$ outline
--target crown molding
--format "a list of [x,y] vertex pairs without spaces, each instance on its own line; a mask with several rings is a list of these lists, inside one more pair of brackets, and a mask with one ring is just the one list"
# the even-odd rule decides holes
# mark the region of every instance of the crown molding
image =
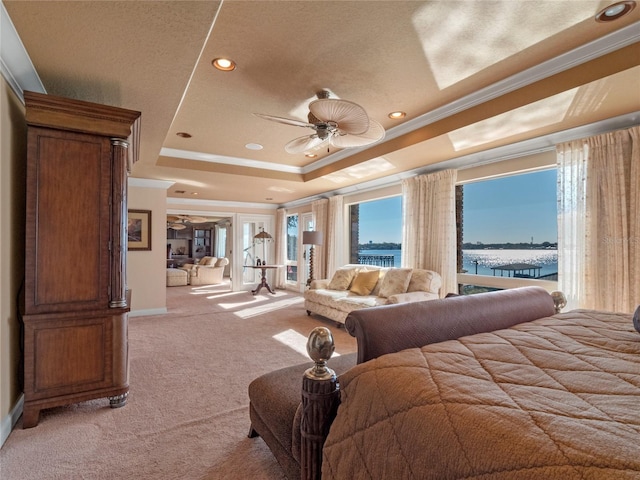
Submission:
[[[468,109],[482,104],[516,90],[600,57],[640,41],[640,22],[636,22],[625,27],[615,31],[547,61],[525,70],[434,110],[389,129],[386,133],[385,140],[389,140],[403,135]],[[370,148],[369,146],[342,150],[321,159],[303,168],[303,173],[311,172]]]
[[191,206],[201,208],[209,207],[210,208],[224,208],[228,209],[236,208],[259,209],[275,210],[275,209],[279,208],[279,205],[264,203],[258,203],[229,201],[208,200],[198,199],[187,199],[171,197],[167,197],[167,206]]
[[471,154],[458,157],[431,165],[396,174],[330,191],[323,194],[304,198],[280,205],[284,208],[292,208],[305,205],[321,198],[325,198],[337,195],[345,195],[364,192],[395,185],[401,182],[405,178],[447,169],[462,169],[476,167],[518,158],[555,149],[557,144],[589,137],[617,130],[628,128],[640,124],[640,110],[624,115],[531,139]]
[[[362,183],[280,205],[253,203],[167,198],[167,204],[179,206],[189,205],[205,207],[273,209],[290,208],[334,195],[342,195],[376,189],[396,184],[405,178],[447,168],[464,168],[502,161],[552,149],[558,143],[586,137],[639,124],[640,112],[630,114],[534,139],[448,160],[434,165]],[[566,53],[503,80],[416,118],[388,130],[385,139],[392,139],[452,115],[571,68],[640,41],[640,22],[636,22]],[[0,0],[0,73],[17,96],[24,102],[23,92],[27,90],[47,94],[46,90],[4,6]],[[302,167],[176,149],[162,148],[159,155],[299,174],[309,173],[365,150],[370,147],[345,149]],[[176,182],[146,179],[128,178],[129,186],[167,189]]]
[[[446,118],[552,76],[640,41],[640,22],[636,22],[528,69],[511,76],[450,103],[401,124],[386,131],[385,140],[390,140]],[[278,171],[299,174],[306,174],[327,166],[370,148],[372,145],[362,147],[344,149],[302,167],[252,160],[243,158],[229,157],[207,153],[165,148],[161,149],[161,155],[179,158]]]
[[299,167],[281,164],[276,164],[269,162],[260,161],[237,157],[233,157],[194,151],[185,150],[163,147],[160,152],[160,156],[165,156],[174,158],[178,158],[222,164],[260,169],[271,170],[288,173],[301,174],[303,169]]
[[166,190],[176,183],[175,181],[159,180],[142,178],[128,177],[128,186],[131,187],[154,188]]
[[0,2],[0,72],[18,98],[24,103],[23,91],[32,91],[40,93],[47,93],[19,36],[9,16],[3,3]]

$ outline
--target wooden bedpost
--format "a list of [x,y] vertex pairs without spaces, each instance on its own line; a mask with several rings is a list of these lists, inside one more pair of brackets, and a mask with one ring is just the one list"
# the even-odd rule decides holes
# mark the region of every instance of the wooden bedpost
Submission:
[[307,351],[311,359],[315,361],[315,366],[307,370],[303,376],[302,389],[301,444],[301,480],[317,480],[321,479],[322,448],[332,422],[335,417],[339,401],[339,386],[335,372],[326,366],[335,349],[334,341],[330,330],[325,327],[315,327],[310,334],[307,343]]

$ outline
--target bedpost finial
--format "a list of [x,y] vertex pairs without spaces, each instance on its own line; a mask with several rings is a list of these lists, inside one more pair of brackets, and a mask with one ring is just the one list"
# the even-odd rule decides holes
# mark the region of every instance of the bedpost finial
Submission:
[[565,296],[563,292],[559,291],[553,291],[551,294],[555,307],[555,309],[556,313],[560,313],[562,309],[566,306],[567,302],[566,296]]
[[336,374],[326,366],[327,362],[331,357],[334,352],[335,348],[334,340],[330,330],[325,327],[316,327],[310,332],[307,343],[307,352],[311,359],[315,362],[315,366],[304,373],[310,378],[321,379],[325,379],[333,377]]

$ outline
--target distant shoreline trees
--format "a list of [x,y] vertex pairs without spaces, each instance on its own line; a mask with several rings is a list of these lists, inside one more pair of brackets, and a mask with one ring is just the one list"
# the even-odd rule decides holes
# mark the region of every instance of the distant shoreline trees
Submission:
[[366,244],[359,244],[358,246],[359,250],[401,250],[401,243],[396,243],[388,242],[374,243],[371,242]]

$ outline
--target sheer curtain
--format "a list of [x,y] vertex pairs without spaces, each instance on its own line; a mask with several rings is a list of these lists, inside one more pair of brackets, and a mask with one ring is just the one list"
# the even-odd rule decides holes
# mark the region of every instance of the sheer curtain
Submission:
[[329,203],[327,225],[327,233],[325,236],[325,242],[327,245],[326,278],[331,278],[337,268],[344,264],[343,231],[344,228],[343,223],[344,218],[343,209],[343,195],[337,195],[329,198]]
[[586,187],[588,148],[587,143],[581,140],[559,144],[556,148],[557,153],[558,199],[558,287],[565,295],[567,299],[567,310],[578,308],[580,300],[585,298],[585,265],[587,253],[587,241],[586,230],[587,226]]
[[638,216],[640,180],[640,127],[617,131],[581,140],[557,145],[558,165],[558,250],[559,288],[567,296],[568,308],[587,308],[626,312],[632,312],[640,301],[640,228]]
[[436,173],[418,176],[403,180],[402,184],[403,196],[403,212],[402,259],[403,267],[427,269],[438,272],[442,277],[443,283],[440,294],[457,293],[456,250],[455,185],[458,173],[454,170],[445,170]]
[[[276,210],[275,227],[275,264],[280,265],[286,265],[287,233],[286,228],[287,224],[286,219],[286,208],[280,208]],[[274,288],[286,288],[286,267],[284,268],[276,268],[274,278]]]
[[315,230],[323,233],[324,240],[323,245],[314,247],[314,277],[317,279],[322,279],[327,278],[326,262],[329,239],[329,234],[327,229],[328,215],[328,203],[330,202],[326,198],[312,202],[312,212],[314,220]]

